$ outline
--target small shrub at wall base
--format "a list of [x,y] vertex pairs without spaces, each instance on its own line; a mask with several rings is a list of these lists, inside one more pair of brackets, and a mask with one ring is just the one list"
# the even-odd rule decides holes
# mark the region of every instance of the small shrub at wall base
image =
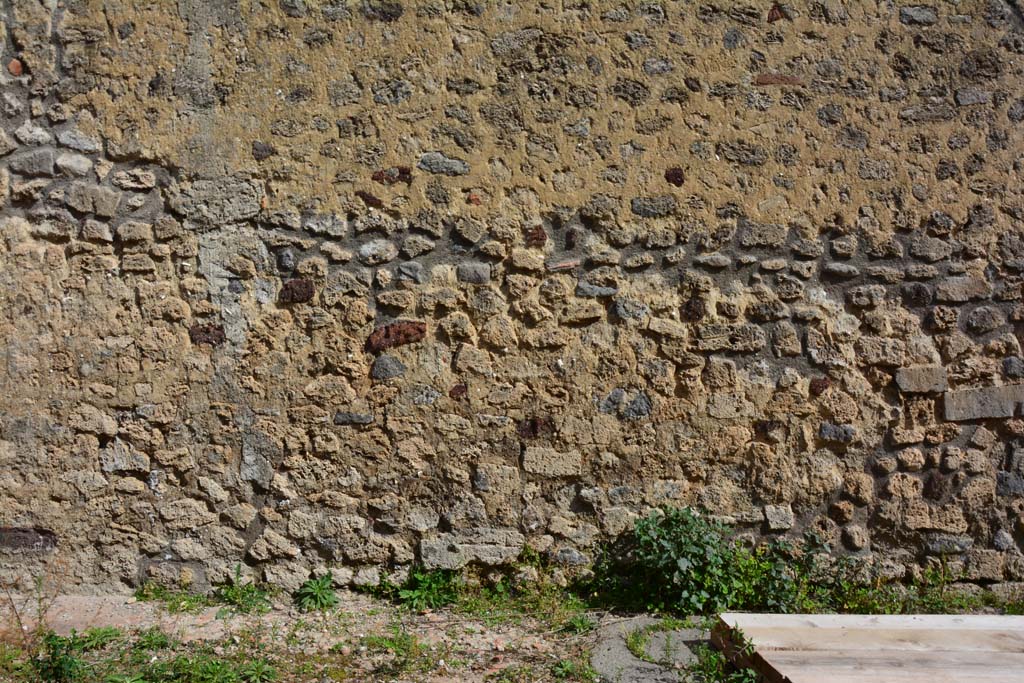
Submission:
[[[776,612],[831,612],[877,614],[966,612],[983,606],[998,607],[1003,603],[991,594],[967,595],[952,588],[956,578],[943,567],[927,571],[920,580],[907,584],[870,577],[854,559],[832,555],[829,546],[811,532],[797,542],[775,541],[751,547],[734,538],[732,530],[689,509],[663,508],[636,522],[634,529],[616,544],[605,548],[595,565],[594,575],[581,584],[593,602],[607,606],[693,615],[732,610]],[[1008,612],[1018,608],[1012,601],[1003,607]]]

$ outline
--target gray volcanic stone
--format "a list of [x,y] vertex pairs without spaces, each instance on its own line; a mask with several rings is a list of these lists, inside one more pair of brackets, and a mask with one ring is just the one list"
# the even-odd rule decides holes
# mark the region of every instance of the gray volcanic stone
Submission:
[[491,268],[489,264],[476,262],[461,263],[457,266],[456,273],[458,280],[464,282],[472,284],[485,284],[489,282],[491,278]]
[[376,83],[372,89],[374,101],[379,104],[392,105],[397,104],[411,97],[412,93],[412,87],[409,82],[401,79],[397,79],[392,81]]
[[349,425],[363,425],[372,424],[374,420],[374,416],[372,414],[343,411],[337,411],[333,419],[333,423],[340,426]]
[[377,239],[366,243],[361,246],[358,251],[359,260],[366,265],[378,265],[389,262],[398,256],[398,249],[395,244],[387,240],[381,239]]
[[902,24],[913,26],[930,26],[934,24],[938,21],[938,15],[934,6],[924,5],[913,5],[900,8],[899,16]]
[[86,135],[75,129],[70,129],[58,133],[57,138],[58,142],[63,146],[85,153],[94,153],[102,150],[102,142]]
[[635,420],[650,416],[653,407],[650,399],[645,393],[641,393],[632,400],[625,408],[622,414],[622,418],[628,420]]
[[414,261],[403,263],[398,266],[398,274],[399,278],[405,280],[413,282],[422,283],[427,280],[426,272],[422,264]]
[[35,149],[12,156],[9,161],[9,166],[12,172],[28,176],[54,176],[55,155],[52,149]]
[[631,203],[631,209],[634,214],[644,217],[663,217],[668,216],[675,212],[677,205],[675,197],[668,195],[661,195],[653,197],[642,197],[634,198]]
[[1024,378],[1024,360],[1020,357],[1014,356],[1003,359],[1003,373],[1005,377],[1015,379]]
[[947,534],[935,534],[926,540],[925,545],[926,552],[931,555],[952,555],[961,554],[971,549],[975,543],[970,537],[962,536],[955,536]]
[[614,296],[619,290],[614,287],[606,287],[597,285],[584,281],[579,281],[575,291],[576,296],[587,298],[600,298]]
[[835,443],[849,444],[853,441],[856,435],[856,428],[850,424],[837,424],[829,422],[825,422],[820,425],[819,432],[819,436],[822,440]]
[[622,319],[642,319],[650,313],[649,307],[641,302],[623,297],[614,300],[612,309],[614,314]]
[[451,176],[464,175],[470,173],[470,165],[465,161],[457,158],[449,157],[440,152],[427,152],[421,156],[417,166],[422,170],[435,174],[439,174]]
[[983,334],[994,330],[1002,326],[1006,323],[1006,319],[1003,313],[999,309],[992,306],[980,306],[969,313],[966,319],[966,326],[969,331],[976,334]]
[[386,380],[402,376],[406,372],[406,368],[402,362],[396,357],[389,355],[382,355],[375,360],[370,373],[372,378],[378,380]]
[[850,279],[858,277],[861,274],[858,268],[850,264],[831,262],[825,264],[822,268],[822,273],[828,275],[842,279]]

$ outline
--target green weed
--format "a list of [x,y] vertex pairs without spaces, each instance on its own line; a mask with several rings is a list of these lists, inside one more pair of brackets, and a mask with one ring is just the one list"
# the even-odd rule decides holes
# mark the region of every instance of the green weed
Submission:
[[338,597],[333,587],[333,578],[329,573],[320,577],[307,580],[299,589],[294,596],[296,605],[303,611],[321,611],[329,609],[337,605]]
[[230,608],[236,612],[246,614],[263,614],[269,611],[271,607],[270,591],[252,582],[245,583],[242,578],[240,567],[236,566],[234,578],[231,582],[215,589],[214,597],[216,601]]
[[757,673],[750,669],[737,669],[730,664],[724,654],[707,645],[700,645],[694,650],[695,660],[687,669],[687,673],[691,679],[708,683],[760,683],[761,679]]
[[429,671],[436,667],[439,657],[435,651],[425,644],[416,636],[410,633],[398,624],[393,624],[387,634],[366,636],[363,642],[368,650],[380,653],[388,653],[392,656],[389,661],[377,668],[379,674],[392,674]]
[[419,568],[411,572],[409,578],[398,591],[398,601],[416,611],[423,611],[427,609],[436,609],[454,603],[458,600],[462,581],[455,571],[445,570],[426,571]]
[[69,637],[63,637],[51,632],[46,634],[42,638],[40,650],[31,660],[30,664],[39,680],[45,683],[75,683],[83,678],[87,669],[87,663],[78,656],[81,651],[76,645],[74,633]]
[[175,643],[173,639],[159,628],[154,626],[139,632],[132,646],[134,650],[145,651],[154,651],[168,649],[174,646]]
[[74,649],[80,652],[86,652],[102,648],[113,642],[120,640],[123,635],[122,631],[115,627],[96,627],[88,629],[79,635],[71,634]]
[[195,613],[213,605],[212,601],[207,597],[202,595],[170,589],[154,582],[146,582],[136,590],[135,596],[138,601],[157,602],[161,603],[165,610],[170,613]]
[[555,663],[551,668],[551,674],[558,681],[573,681],[581,683],[592,683],[599,680],[598,674],[587,662],[580,660],[564,659]]
[[255,659],[242,667],[239,672],[241,679],[246,683],[271,683],[277,680],[277,672],[266,659]]

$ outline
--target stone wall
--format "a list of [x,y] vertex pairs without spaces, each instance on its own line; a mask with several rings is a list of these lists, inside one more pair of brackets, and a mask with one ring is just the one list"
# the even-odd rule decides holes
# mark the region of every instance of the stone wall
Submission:
[[207,586],[242,568],[288,588],[327,568],[343,583],[367,584],[421,561],[431,568],[505,564],[529,546],[558,564],[584,566],[599,545],[657,504],[700,506],[754,534],[795,536],[814,528],[840,551],[875,559],[878,572],[899,577],[941,557],[970,580],[1024,579],[1024,363],[1020,346],[1024,326],[1024,29],[1016,3],[982,0],[911,5],[892,2],[648,2],[241,0],[6,0],[4,7],[0,107],[0,331],[4,348],[0,402],[0,578],[30,577],[56,561],[79,590],[123,589],[148,578]]

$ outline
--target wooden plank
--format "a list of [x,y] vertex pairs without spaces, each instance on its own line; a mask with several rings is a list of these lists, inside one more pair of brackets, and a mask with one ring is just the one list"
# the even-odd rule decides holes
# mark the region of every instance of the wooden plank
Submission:
[[1022,683],[1024,679],[1024,654],[1004,653],[927,653],[851,651],[819,652],[769,651],[763,654],[766,663],[791,683],[860,683],[864,681],[876,681],[888,683]]
[[984,629],[955,631],[948,629],[890,629],[883,626],[876,628],[806,628],[787,626],[773,627],[741,627],[742,635],[760,650],[800,650],[804,651],[855,650],[877,650],[881,648],[888,650],[965,652],[997,652],[1024,653],[1024,631],[1011,631],[995,629]]
[[761,626],[773,627],[778,626],[801,626],[811,628],[858,628],[883,626],[888,629],[909,628],[921,628],[955,630],[978,629],[995,629],[1015,631],[1024,630],[1024,616],[982,615],[891,615],[781,614],[737,613],[722,613],[720,618],[731,625],[738,625],[742,628]]
[[712,634],[712,640],[734,663],[757,670],[770,683],[850,683],[866,681],[887,683],[1024,683],[1024,617],[987,615],[775,615],[727,613],[722,615]]

